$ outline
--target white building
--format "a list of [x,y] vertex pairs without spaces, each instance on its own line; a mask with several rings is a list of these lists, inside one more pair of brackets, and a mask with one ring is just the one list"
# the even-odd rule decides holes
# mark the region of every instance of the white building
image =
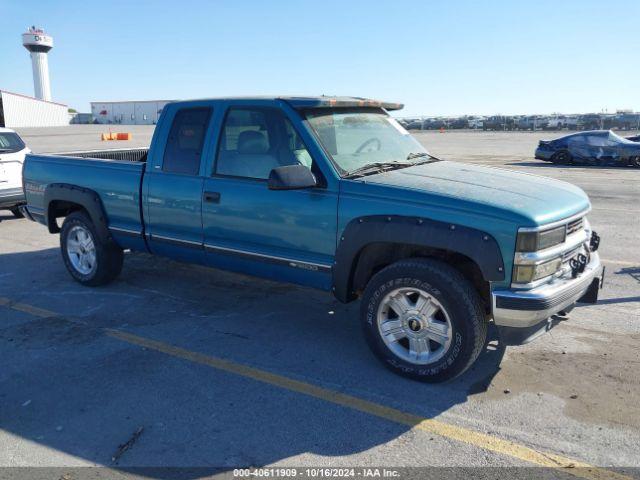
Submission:
[[54,102],[41,100],[32,97],[0,90],[0,127],[14,128],[15,127],[40,127],[61,126],[69,124],[69,119],[68,106],[66,105]]
[[150,100],[148,101],[127,101],[105,102],[91,102],[91,112],[94,120],[101,124],[148,125],[156,124],[164,106],[173,100]]

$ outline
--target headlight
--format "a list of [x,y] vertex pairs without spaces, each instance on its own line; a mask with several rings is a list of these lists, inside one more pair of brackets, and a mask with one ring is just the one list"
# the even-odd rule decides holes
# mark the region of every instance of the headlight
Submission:
[[516,251],[521,252],[533,252],[551,247],[563,243],[566,237],[566,226],[565,225],[545,231],[527,232],[519,232],[517,236]]
[[562,263],[562,256],[549,261],[535,265],[514,265],[513,276],[513,283],[527,284],[552,275],[561,269]]

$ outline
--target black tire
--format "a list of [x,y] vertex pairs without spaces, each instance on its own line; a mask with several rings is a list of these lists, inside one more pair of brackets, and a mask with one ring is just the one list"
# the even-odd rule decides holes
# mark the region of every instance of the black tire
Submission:
[[568,165],[573,164],[573,158],[569,151],[565,150],[561,150],[553,155],[550,160],[555,164],[566,164]]
[[18,208],[13,208],[11,209],[10,210],[12,214],[13,214],[15,218],[24,218],[24,216],[20,211]]
[[[89,286],[99,286],[108,284],[116,278],[122,270],[123,262],[123,250],[110,240],[101,241],[98,235],[95,227],[89,216],[83,211],[76,211],[67,216],[62,226],[60,236],[61,253],[65,266],[73,278],[82,285]],[[69,239],[69,234],[76,225],[88,231],[95,247],[95,264],[90,272],[86,274],[78,270],[74,265],[69,255],[67,248],[67,243]]]
[[[369,282],[362,297],[361,310],[361,321],[366,341],[377,358],[388,368],[398,374],[409,378],[426,382],[442,382],[458,376],[470,367],[480,354],[486,342],[487,326],[482,302],[474,287],[455,269],[441,261],[420,258],[402,260],[388,266],[376,274]],[[419,289],[439,302],[446,311],[450,320],[452,341],[441,358],[432,363],[422,364],[411,363],[397,355],[386,345],[378,326],[378,311],[385,296],[398,288]]]
[[629,165],[638,168],[640,168],[640,156],[633,156],[629,158]]

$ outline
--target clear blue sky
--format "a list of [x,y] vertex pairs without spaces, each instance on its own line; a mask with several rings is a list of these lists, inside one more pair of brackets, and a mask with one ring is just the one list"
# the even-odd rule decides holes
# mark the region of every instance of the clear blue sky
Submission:
[[630,108],[640,110],[640,0],[589,0],[424,0],[420,1],[292,0],[128,1],[60,0],[54,1],[0,0],[0,89],[33,95],[30,60],[19,35],[31,24],[41,26],[54,37],[55,46],[49,56],[53,98],[85,112],[91,100],[168,99],[257,94],[328,94],[364,96],[403,102],[406,106],[404,113],[430,115],[516,113],[584,112]]

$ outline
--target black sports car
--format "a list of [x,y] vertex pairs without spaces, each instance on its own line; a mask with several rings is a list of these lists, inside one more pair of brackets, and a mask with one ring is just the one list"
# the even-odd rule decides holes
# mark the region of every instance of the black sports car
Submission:
[[621,137],[610,130],[596,130],[571,134],[549,141],[541,140],[535,152],[535,158],[560,164],[572,164],[577,163],[601,165],[610,164],[635,166],[640,168],[640,143]]

